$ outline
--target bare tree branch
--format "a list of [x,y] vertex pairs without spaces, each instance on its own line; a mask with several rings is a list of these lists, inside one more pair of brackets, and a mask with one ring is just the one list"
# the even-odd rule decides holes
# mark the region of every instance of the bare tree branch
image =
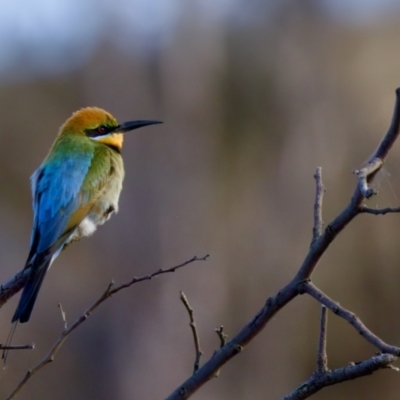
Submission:
[[319,391],[325,387],[347,381],[371,374],[380,369],[391,368],[391,364],[396,360],[396,357],[390,354],[380,354],[358,363],[350,363],[348,366],[321,373],[314,373],[307,381],[303,383],[293,391],[280,400],[302,400],[307,398]]
[[0,345],[0,350],[32,350],[35,348],[35,344],[33,343],[29,343],[31,344],[19,345],[8,345],[10,346],[4,345]]
[[322,168],[318,167],[314,176],[316,183],[316,191],[314,207],[314,219],[313,236],[312,243],[316,240],[321,236],[323,228],[322,209],[323,197],[325,189],[322,183]]
[[328,361],[326,349],[327,337],[327,309],[323,304],[321,307],[320,336],[318,345],[317,362],[317,373],[325,373],[328,369]]
[[200,360],[203,353],[201,350],[200,345],[200,341],[196,326],[195,320],[194,317],[194,312],[189,303],[186,296],[183,291],[180,291],[180,298],[186,309],[189,315],[190,322],[189,324],[192,331],[194,341],[195,351],[194,373],[199,369],[200,364]]
[[358,363],[351,362],[348,366],[329,371],[327,363],[326,343],[327,333],[327,309],[323,304],[321,310],[320,333],[318,348],[317,368],[307,381],[304,382],[289,394],[283,397],[281,400],[301,400],[306,399],[325,387],[343,382],[347,380],[358,378],[372,373],[379,369],[388,368],[398,371],[399,370],[390,363],[395,361],[397,357],[391,354],[380,354]]
[[60,310],[61,316],[64,323],[64,330],[67,330],[68,329],[66,317],[66,313],[64,311],[62,307],[62,304],[60,303],[59,302],[58,306]]
[[64,325],[64,327],[61,334],[47,354],[41,361],[28,371],[18,385],[7,399],[8,400],[14,399],[15,397],[25,384],[40,370],[55,359],[55,356],[63,344],[72,332],[79,327],[82,323],[86,321],[93,311],[99,307],[103,302],[118,292],[131,286],[136,283],[146,281],[163,274],[174,272],[178,269],[197,261],[205,261],[210,255],[206,255],[202,257],[195,256],[188,260],[176,266],[166,269],[161,269],[148,275],[140,277],[134,277],[131,281],[119,285],[112,289],[114,282],[110,282],[110,283],[100,297],[69,327],[68,327],[65,313],[60,304],[59,306]]
[[[190,377],[168,396],[166,400],[183,400],[188,398],[216,374],[215,373],[232,358],[243,350],[245,345],[258,335],[275,314],[298,295],[304,292],[305,287],[304,282],[309,280],[322,256],[336,237],[361,211],[365,199],[375,193],[368,185],[376,174],[382,167],[384,162],[400,131],[400,87],[396,92],[396,101],[391,124],[387,133],[377,148],[370,157],[365,165],[357,171],[358,181],[350,202],[338,216],[331,222],[317,239],[313,241],[303,262],[294,278],[276,294],[268,298],[265,304],[251,320],[243,327],[241,331],[212,356],[196,373]],[[385,345],[393,350],[394,354],[398,355],[398,349],[393,346]]]
[[382,167],[383,165],[383,160],[379,158],[375,157],[375,158],[369,160],[367,165],[359,170],[354,170],[353,172],[358,175],[358,185],[362,196],[367,199],[374,195],[378,194],[377,190],[373,188],[370,188],[368,184]]
[[393,208],[389,207],[381,209],[376,209],[370,208],[364,205],[360,208],[360,213],[366,213],[376,215],[384,215],[388,213],[399,213],[400,211],[400,207]]
[[388,353],[393,355],[400,356],[400,348],[386,343],[381,339],[369,330],[355,314],[349,311],[336,302],[331,299],[311,282],[308,281],[303,283],[304,291],[307,293],[329,309],[335,314],[341,317],[351,324],[363,338],[378,349],[383,353]]
[[[220,342],[220,348],[221,348],[226,345],[226,340],[228,337],[228,335],[224,333],[224,326],[220,325],[219,327],[215,328],[215,332],[216,332],[219,338]],[[215,378],[219,377],[220,371],[222,370],[218,369],[215,373],[214,376]]]
[[20,270],[16,275],[0,286],[0,307],[2,307],[10,298],[21,290],[24,286],[30,272],[30,268]]

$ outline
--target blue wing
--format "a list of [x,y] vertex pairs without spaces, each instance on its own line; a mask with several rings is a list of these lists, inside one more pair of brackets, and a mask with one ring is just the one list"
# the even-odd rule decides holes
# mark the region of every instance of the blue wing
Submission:
[[73,155],[69,152],[64,155],[56,153],[56,157],[48,157],[44,163],[35,172],[31,178],[33,197],[34,220],[31,241],[31,248],[25,268],[30,267],[31,271],[29,275],[12,321],[28,322],[44,277],[53,259],[57,256],[76,227],[68,225],[71,218],[83,202],[89,201],[86,195],[84,200],[79,193],[92,161],[93,153],[87,152],[77,152]]
[[58,247],[60,239],[62,240],[69,221],[74,212],[81,206],[81,197],[79,193],[92,161],[92,157],[87,153],[82,154],[66,155],[49,160],[36,170],[31,179],[33,199],[34,220],[31,241],[31,249],[28,261],[34,255],[47,251],[53,247]]

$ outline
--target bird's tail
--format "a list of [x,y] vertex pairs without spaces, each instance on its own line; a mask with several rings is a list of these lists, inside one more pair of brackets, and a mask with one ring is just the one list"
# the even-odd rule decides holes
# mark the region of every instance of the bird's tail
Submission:
[[19,302],[16,310],[12,319],[12,323],[18,321],[24,323],[29,320],[35,303],[41,286],[45,275],[50,266],[51,261],[52,257],[46,257],[43,261],[39,263],[35,261],[31,267],[31,272],[26,282]]
[[13,324],[10,331],[5,344],[3,347],[3,352],[2,357],[5,367],[8,353],[11,347],[11,342],[17,326],[18,322],[24,323],[29,320],[35,303],[44,278],[49,268],[54,257],[54,255],[46,254],[42,254],[35,257],[32,263],[27,263],[25,268],[30,267],[31,271],[28,277],[16,310],[12,319]]

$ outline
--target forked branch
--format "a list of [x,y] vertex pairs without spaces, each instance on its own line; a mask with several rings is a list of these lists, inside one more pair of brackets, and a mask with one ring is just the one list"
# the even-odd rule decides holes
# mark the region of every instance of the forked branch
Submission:
[[[350,202],[336,218],[328,224],[326,228],[321,232],[322,218],[322,183],[319,169],[316,174],[317,192],[314,207],[314,219],[313,240],[305,258],[294,278],[284,287],[274,295],[268,298],[265,304],[251,320],[228,342],[211,357],[199,370],[180,385],[168,396],[166,400],[183,400],[188,398],[210,379],[232,358],[238,354],[255,336],[259,334],[272,317],[297,296],[305,292],[304,282],[310,279],[322,256],[337,236],[355,217],[361,213],[366,212],[363,202],[376,192],[368,186],[376,174],[382,167],[388,154],[399,134],[400,128],[400,89],[396,89],[396,101],[391,124],[388,131],[365,165],[355,172],[358,176],[357,184]],[[395,346],[386,347],[393,351],[392,355],[386,354],[374,357],[360,364],[371,372],[393,362],[398,351]],[[338,370],[332,377],[334,383],[336,377],[343,374],[356,377],[361,367],[353,366]]]
[[379,354],[361,362],[351,363],[347,366],[318,374],[318,373],[312,375],[309,379],[280,400],[303,400],[311,396],[322,389],[326,387],[372,374],[380,369],[388,368],[392,370],[391,365],[396,359],[396,357],[390,354]]
[[54,360],[56,354],[73,331],[86,321],[93,311],[97,309],[101,304],[115,294],[137,283],[152,279],[160,275],[173,272],[197,261],[205,261],[210,255],[206,255],[202,257],[195,256],[188,260],[180,264],[167,269],[160,269],[148,275],[133,278],[128,282],[115,286],[115,282],[110,282],[110,283],[100,297],[69,327],[68,326],[65,312],[59,304],[64,327],[60,335],[46,356],[36,365],[28,371],[18,385],[7,399],[8,400],[12,400],[29,380],[46,365]]

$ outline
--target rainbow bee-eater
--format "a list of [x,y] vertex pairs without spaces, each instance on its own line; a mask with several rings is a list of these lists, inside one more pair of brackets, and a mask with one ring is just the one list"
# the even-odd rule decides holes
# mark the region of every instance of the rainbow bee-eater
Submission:
[[89,107],[75,112],[61,127],[48,155],[31,177],[33,201],[33,224],[29,254],[24,269],[30,269],[19,303],[11,322],[27,322],[30,318],[39,291],[46,273],[54,260],[67,245],[93,233],[97,227],[109,219],[112,213],[118,211],[118,203],[124,177],[124,168],[121,153],[124,133],[141,127],[160,123],[160,121],[138,120],[119,124],[111,114],[99,108]]

